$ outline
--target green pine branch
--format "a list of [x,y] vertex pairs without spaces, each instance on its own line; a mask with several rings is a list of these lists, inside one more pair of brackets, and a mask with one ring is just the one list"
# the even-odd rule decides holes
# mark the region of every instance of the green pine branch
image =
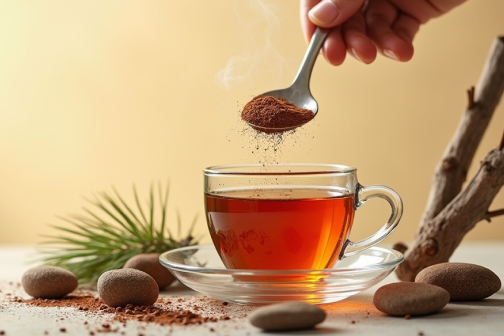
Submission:
[[122,268],[126,261],[137,254],[155,252],[160,253],[180,247],[197,244],[197,239],[192,235],[197,219],[197,215],[193,220],[185,237],[180,238],[181,224],[180,215],[177,210],[177,230],[179,239],[175,239],[167,227],[167,209],[169,190],[168,183],[163,193],[163,188],[159,182],[156,201],[154,186],[151,185],[146,210],[141,205],[136,188],[133,186],[135,207],[130,207],[113,187],[113,194],[105,192],[98,193],[92,200],[85,199],[92,207],[83,209],[85,214],[73,214],[66,217],[58,217],[68,224],[64,226],[52,225],[60,234],[45,237],[49,239],[41,244],[45,245],[41,250],[43,264],[62,267],[74,273],[82,284],[90,284],[95,283],[101,274],[109,270]]

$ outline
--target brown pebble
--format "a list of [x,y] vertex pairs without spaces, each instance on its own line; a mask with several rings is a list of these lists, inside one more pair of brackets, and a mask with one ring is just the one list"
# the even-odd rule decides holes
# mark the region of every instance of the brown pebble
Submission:
[[270,331],[291,330],[308,329],[313,328],[324,320],[327,314],[320,307],[303,302],[287,302],[267,306],[259,308],[250,313],[248,317],[251,324],[264,330]]
[[154,278],[158,285],[159,289],[162,289],[170,285],[175,279],[174,275],[170,272],[167,268],[160,264],[159,259],[160,253],[143,253],[132,257],[125,263],[124,268],[131,268],[140,270],[147,273]]
[[149,306],[155,303],[158,297],[159,292],[159,288],[155,280],[148,274],[142,271],[130,268],[121,269],[108,271],[102,274],[98,280],[97,287],[98,293],[103,302],[112,307],[132,305],[136,306]]
[[40,266],[27,270],[22,276],[22,285],[27,294],[35,298],[51,299],[60,298],[76,289],[79,284],[75,275],[69,271],[59,267],[49,266]]
[[451,301],[467,301],[480,300],[490,296],[497,292],[501,287],[501,282],[498,276],[493,272],[487,268],[478,265],[466,263],[452,263],[448,262],[434,265],[428,267],[419,272],[414,282],[427,283],[441,287],[449,292]]
[[408,315],[413,316],[433,313],[443,308],[449,301],[450,297],[448,292],[440,287],[424,283],[401,282],[385,285],[377,290],[373,298],[373,302],[377,309],[387,314],[395,316],[403,316]]

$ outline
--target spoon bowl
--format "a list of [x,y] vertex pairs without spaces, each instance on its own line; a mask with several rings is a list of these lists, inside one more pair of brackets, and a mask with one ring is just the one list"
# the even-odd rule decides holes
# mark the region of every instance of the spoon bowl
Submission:
[[[318,111],[318,104],[317,102],[311,93],[309,85],[312,71],[319,52],[328,33],[327,29],[316,28],[297,74],[291,85],[287,88],[265,92],[258,96],[270,96],[278,98],[282,98],[300,108],[309,110],[313,112],[315,117]],[[263,127],[247,122],[247,124],[256,130],[266,133],[280,133],[291,130],[303,125],[303,124],[280,128]]]

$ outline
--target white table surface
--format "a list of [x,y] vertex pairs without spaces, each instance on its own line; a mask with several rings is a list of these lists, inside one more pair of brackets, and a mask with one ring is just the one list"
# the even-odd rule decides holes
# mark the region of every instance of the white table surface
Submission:
[[[273,334],[278,335],[382,335],[390,336],[399,335],[469,335],[473,336],[490,335],[504,335],[504,289],[483,301],[468,303],[449,303],[443,310],[436,314],[408,319],[387,316],[376,310],[371,301],[375,290],[384,284],[397,281],[396,275],[392,274],[377,286],[336,303],[321,306],[328,314],[328,318],[314,330],[305,331],[266,333],[250,325],[244,316],[255,308],[231,304],[224,307],[231,320],[193,326],[162,326],[158,324],[134,321],[125,327],[118,323],[119,329],[114,335],[136,335],[243,335],[247,336]],[[87,315],[72,308],[47,308],[8,303],[6,293],[13,290],[23,294],[18,284],[24,271],[33,266],[26,262],[34,257],[34,248],[26,246],[5,246],[0,246],[0,330],[6,335],[90,335],[90,323],[100,323],[100,318]],[[504,242],[490,243],[463,243],[453,256],[451,261],[471,262],[491,269],[504,281]],[[160,293],[164,297],[183,297],[187,299],[199,298],[199,294],[180,285],[175,285]],[[220,304],[215,300],[208,299],[211,304]],[[63,327],[67,330],[64,334],[59,329]],[[95,333],[95,335],[104,335],[107,333]],[[85,326],[84,321],[90,321]]]

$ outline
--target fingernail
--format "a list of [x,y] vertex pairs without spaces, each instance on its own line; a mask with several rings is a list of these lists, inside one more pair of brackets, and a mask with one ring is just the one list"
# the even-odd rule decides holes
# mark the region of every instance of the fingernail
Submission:
[[358,60],[364,63],[363,61],[358,55],[355,49],[353,48],[351,48],[350,51],[353,56]]
[[340,11],[332,1],[328,0],[323,0],[320,2],[309,11],[309,17],[314,24],[318,25],[322,25],[324,26],[332,24],[336,19],[340,13]]
[[390,58],[398,61],[399,60],[398,58],[393,51],[386,49],[384,50],[383,51],[384,55]]

